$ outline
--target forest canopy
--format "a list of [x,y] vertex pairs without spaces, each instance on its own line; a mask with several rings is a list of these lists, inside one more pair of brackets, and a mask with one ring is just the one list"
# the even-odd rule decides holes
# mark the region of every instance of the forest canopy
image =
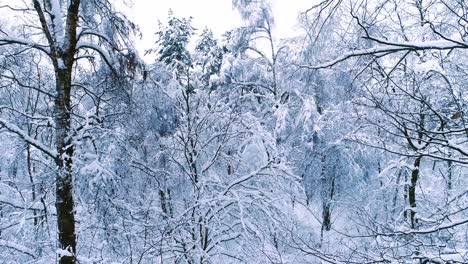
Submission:
[[[192,17],[185,17],[171,11],[154,26],[156,41],[150,49],[141,52],[135,48],[142,41],[140,27],[125,14],[132,8],[114,0],[0,0],[0,263],[58,263],[62,264],[147,263],[211,264],[224,263],[412,263],[417,264],[468,263],[468,59],[468,4],[463,0],[315,0],[296,17],[301,33],[292,37],[279,38],[273,0],[230,0],[243,23],[219,36],[209,27],[195,28]],[[155,60],[145,61],[143,56],[150,55]]]

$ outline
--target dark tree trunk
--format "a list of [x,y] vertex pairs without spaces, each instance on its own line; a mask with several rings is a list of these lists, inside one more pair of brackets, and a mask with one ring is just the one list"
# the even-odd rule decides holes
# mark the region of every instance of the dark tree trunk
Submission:
[[72,158],[74,153],[73,144],[71,137],[71,116],[70,112],[71,108],[71,66],[68,70],[60,68],[56,69],[56,88],[57,96],[55,102],[56,147],[59,155],[56,161],[57,170],[56,181],[56,204],[57,216],[58,238],[60,248],[71,252],[74,256],[62,256],[60,259],[60,264],[75,264],[76,243],[73,191],[73,177]]
[[[450,196],[450,192],[452,191],[453,171],[453,163],[450,159],[447,163],[448,168],[447,183],[447,190]],[[451,154],[449,157],[451,158]]]
[[416,222],[417,222],[415,218],[416,214],[416,189],[419,176],[419,169],[422,157],[423,156],[418,156],[415,160],[413,165],[414,167],[411,174],[411,184],[408,189],[408,199],[410,207],[410,220],[411,228],[415,228]]
[[331,214],[330,205],[328,202],[324,202],[323,207],[322,217],[323,221],[322,226],[322,231],[330,231],[331,229]]
[[335,186],[335,182],[334,177],[329,184],[324,187],[324,188],[328,188],[327,189],[326,197],[323,197],[322,212],[322,231],[330,231],[331,229],[332,224],[331,219],[331,203],[334,197]]

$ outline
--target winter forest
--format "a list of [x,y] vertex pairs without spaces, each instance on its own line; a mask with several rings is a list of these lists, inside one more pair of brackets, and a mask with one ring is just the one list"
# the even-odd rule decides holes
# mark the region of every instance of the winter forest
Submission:
[[[261,263],[363,264],[380,263],[448,264],[468,263],[468,5],[465,0],[307,0],[310,7],[297,14],[298,36],[278,38],[272,8],[274,0],[227,0],[242,19],[242,25],[217,36],[210,28],[194,28],[192,17],[184,17],[171,10],[153,29],[157,40],[149,50],[136,51],[142,32],[126,13],[131,7],[126,1],[106,0],[0,0],[0,263],[121,264],[154,263],[208,264]],[[156,58],[150,62],[142,60],[144,55]]]

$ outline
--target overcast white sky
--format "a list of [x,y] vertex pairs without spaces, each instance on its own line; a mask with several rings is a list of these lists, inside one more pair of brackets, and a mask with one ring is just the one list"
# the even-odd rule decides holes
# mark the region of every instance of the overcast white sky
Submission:
[[[220,35],[226,31],[242,24],[239,16],[236,11],[232,9],[232,0],[133,0],[132,14],[134,22],[138,23],[143,34],[143,39],[137,46],[143,56],[143,51],[152,47],[155,40],[154,34],[158,27],[158,20],[165,21],[169,9],[173,10],[176,16],[184,17],[193,16],[193,23],[196,28],[202,29],[206,26],[212,29],[216,35]],[[276,34],[278,38],[289,36],[293,32],[298,12],[303,11],[312,5],[313,0],[273,0],[273,7],[276,24]]]

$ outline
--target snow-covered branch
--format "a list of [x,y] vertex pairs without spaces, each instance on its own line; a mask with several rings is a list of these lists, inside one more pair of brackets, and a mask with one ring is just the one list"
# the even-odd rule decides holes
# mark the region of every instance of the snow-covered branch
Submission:
[[58,153],[54,150],[51,149],[39,141],[31,137],[24,131],[15,125],[5,120],[1,119],[0,120],[0,125],[10,132],[17,135],[27,143],[33,146],[39,150],[46,154],[50,157],[54,159],[58,159]]
[[382,40],[380,41],[386,45],[380,45],[376,47],[367,49],[360,49],[352,51],[347,52],[340,56],[334,59],[320,64],[312,65],[299,65],[300,67],[310,69],[317,69],[328,68],[351,58],[369,55],[379,55],[405,51],[432,50],[441,50],[464,49],[468,49],[468,43],[458,43],[450,41],[444,40],[431,41],[419,42],[391,42]]
[[247,181],[256,176],[264,170],[268,168],[270,165],[270,163],[267,164],[252,172],[235,180],[229,184],[226,188],[222,193],[222,195],[226,195],[231,189],[240,184]]
[[50,56],[50,50],[48,46],[39,44],[33,41],[25,39],[12,37],[0,37],[0,46],[2,46],[12,44],[25,46],[36,49],[43,52],[49,56]]
[[80,41],[77,46],[76,48],[77,50],[84,49],[89,49],[94,51],[98,53],[111,70],[115,71],[115,65],[112,64],[114,63],[113,61],[107,51],[106,51],[100,46],[92,43],[86,42],[82,42]]
[[36,257],[34,252],[27,247],[24,246],[13,242],[2,239],[0,239],[0,247],[5,247],[25,254],[30,256],[30,257],[34,258]]

